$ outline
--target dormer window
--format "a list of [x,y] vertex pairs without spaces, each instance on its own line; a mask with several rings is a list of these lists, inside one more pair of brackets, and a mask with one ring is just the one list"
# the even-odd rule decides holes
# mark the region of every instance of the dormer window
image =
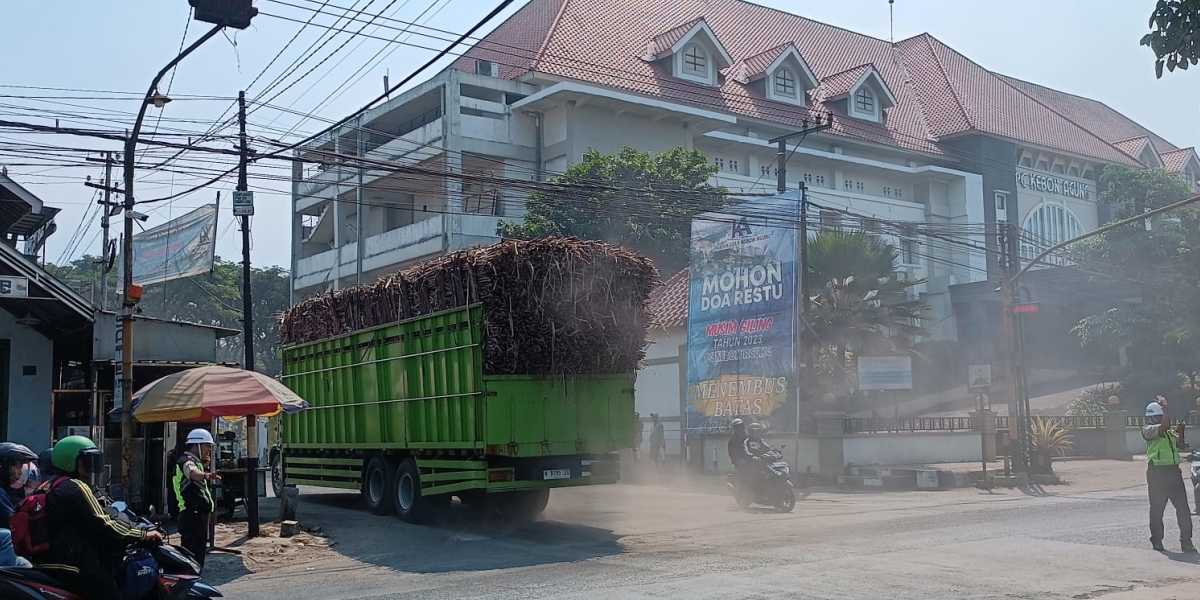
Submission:
[[867,63],[827,77],[821,80],[819,92],[824,103],[842,107],[848,116],[853,118],[882,123],[886,110],[896,106],[897,100],[873,64]]
[[684,50],[683,55],[683,72],[688,75],[706,79],[709,77],[708,63],[708,56],[704,49],[698,44],[693,43],[688,45]]
[[876,102],[875,95],[868,89],[864,87],[859,89],[855,95],[855,108],[856,112],[866,115],[873,116],[876,114]]
[[791,70],[784,68],[778,68],[774,75],[774,89],[776,94],[790,98],[795,98],[797,91],[796,79]]
[[656,35],[648,41],[646,50],[641,57],[645,61],[658,64],[668,69],[673,77],[705,85],[714,86],[719,83],[719,73],[733,65],[733,60],[706,21],[702,17]]

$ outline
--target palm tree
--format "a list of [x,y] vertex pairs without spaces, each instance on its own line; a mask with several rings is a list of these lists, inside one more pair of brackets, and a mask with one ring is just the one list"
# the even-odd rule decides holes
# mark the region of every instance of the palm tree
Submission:
[[866,351],[897,352],[913,338],[925,333],[922,323],[929,307],[919,300],[910,299],[906,290],[924,281],[899,279],[895,266],[900,256],[894,247],[878,238],[858,232],[829,231],[818,234],[809,243],[809,288],[811,295],[811,323],[819,351],[829,366],[829,374],[845,382],[850,371],[850,358]]

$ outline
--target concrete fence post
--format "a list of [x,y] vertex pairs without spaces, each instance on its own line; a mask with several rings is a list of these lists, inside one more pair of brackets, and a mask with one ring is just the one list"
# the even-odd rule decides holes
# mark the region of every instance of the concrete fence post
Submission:
[[836,482],[844,470],[844,454],[843,439],[845,435],[845,429],[844,420],[847,413],[838,411],[819,411],[814,413],[818,443],[818,456],[819,474],[824,479]]
[[1127,412],[1119,409],[1106,410],[1104,414],[1104,432],[1105,454],[1107,458],[1117,460],[1132,460],[1132,455],[1129,450],[1127,440]]
[[982,447],[983,459],[988,462],[995,461],[997,457],[996,438],[996,412],[990,409],[984,409],[969,412],[969,416],[979,424],[977,428],[981,433],[983,440]]

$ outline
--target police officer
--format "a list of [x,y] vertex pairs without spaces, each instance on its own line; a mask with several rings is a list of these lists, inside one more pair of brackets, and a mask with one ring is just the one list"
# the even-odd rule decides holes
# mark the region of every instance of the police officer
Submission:
[[179,509],[178,530],[183,548],[189,551],[200,565],[204,565],[208,536],[208,525],[215,506],[208,481],[221,479],[218,474],[204,470],[211,459],[214,442],[212,434],[204,429],[193,429],[186,438],[187,450],[177,459],[173,484],[176,501]]
[[1169,405],[1166,398],[1160,394],[1155,401],[1148,404],[1145,411],[1145,424],[1142,434],[1147,443],[1147,480],[1150,505],[1150,525],[1152,546],[1155,550],[1164,551],[1163,541],[1164,531],[1163,515],[1168,500],[1174,505],[1177,515],[1182,551],[1195,554],[1196,549],[1192,542],[1192,522],[1183,478],[1179,466],[1181,461],[1180,450],[1184,445],[1182,424],[1172,428],[1170,422]]

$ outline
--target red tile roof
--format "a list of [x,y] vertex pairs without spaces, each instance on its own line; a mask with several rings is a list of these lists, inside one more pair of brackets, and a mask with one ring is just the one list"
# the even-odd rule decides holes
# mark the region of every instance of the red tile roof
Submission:
[[1146,136],[1143,136],[1115,142],[1112,145],[1126,154],[1131,157],[1140,160],[1140,156],[1144,148],[1145,144],[1149,143],[1150,138]]
[[671,29],[652,38],[647,46],[645,59],[650,60],[656,60],[663,57],[667,52],[689,32],[693,30],[696,25],[704,21],[704,17],[700,17]]
[[860,65],[839,73],[831,75],[822,79],[820,85],[820,89],[821,97],[827,99],[839,98],[847,95],[851,92],[851,88],[861,79],[864,74],[875,67],[870,64]]
[[[533,71],[790,126],[829,109],[819,105],[812,110],[771,101],[745,82],[746,75],[775,50],[792,42],[818,79],[825,80],[871,63],[898,101],[887,113],[885,126],[838,115],[830,133],[936,154],[944,153],[937,140],[965,133],[979,132],[1108,162],[1136,165],[1140,164],[1112,144],[1118,141],[1148,135],[1160,151],[1176,150],[1174,146],[1101,103],[990,72],[925,33],[896,44],[741,0],[533,0],[456,62],[454,68],[471,71],[475,57],[501,63],[501,77],[514,78]],[[714,88],[673,78],[663,64],[644,61],[648,46],[672,45],[701,19],[714,31],[739,68]]]
[[738,62],[732,67],[726,70],[725,75],[743,84],[765,75],[769,66],[793,44],[788,42]]
[[650,312],[657,324],[665,328],[670,328],[686,326],[688,315],[689,283],[689,270],[685,269],[673,276],[652,292],[650,299]]
[[1163,161],[1165,170],[1172,173],[1180,173],[1187,164],[1189,160],[1196,156],[1195,149],[1190,147],[1162,153],[1160,157]]

